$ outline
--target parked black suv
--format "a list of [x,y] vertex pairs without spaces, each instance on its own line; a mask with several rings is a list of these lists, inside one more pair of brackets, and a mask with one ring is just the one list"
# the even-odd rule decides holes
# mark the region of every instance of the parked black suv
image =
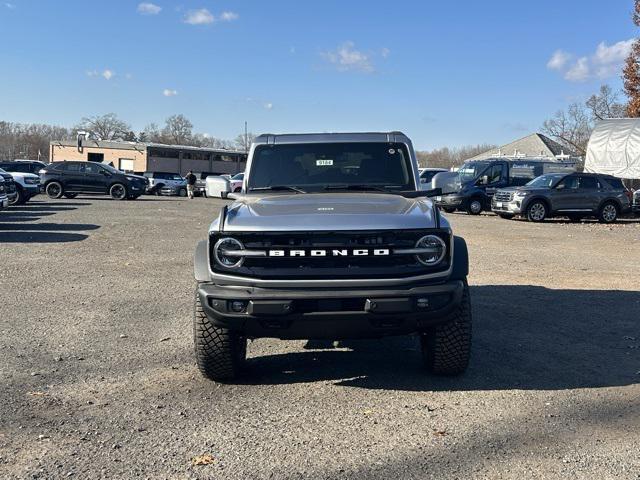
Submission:
[[544,174],[521,187],[498,190],[493,197],[492,210],[503,218],[511,218],[517,215],[523,215],[530,221],[539,222],[553,216],[565,216],[574,221],[578,221],[585,217],[596,217],[603,223],[614,223],[620,214],[631,211],[630,193],[624,186],[620,179],[606,175],[584,173],[562,174]]
[[78,193],[89,194],[108,194],[114,199],[120,200],[137,198],[145,192],[147,182],[145,178],[124,173],[107,164],[81,161],[53,162],[40,172],[41,184],[44,190],[50,198],[59,198],[63,196],[67,198],[74,198]]

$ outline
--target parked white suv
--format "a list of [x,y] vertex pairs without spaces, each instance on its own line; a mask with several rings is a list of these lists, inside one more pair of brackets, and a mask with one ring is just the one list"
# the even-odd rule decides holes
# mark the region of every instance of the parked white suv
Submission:
[[147,193],[159,195],[177,195],[183,197],[187,197],[187,184],[185,179],[178,173],[162,172],[144,172],[144,176],[148,179],[149,183],[147,189]]
[[34,196],[40,193],[40,181],[39,176],[31,173],[15,172],[1,168],[0,169],[0,173],[10,174],[13,179],[15,186],[15,195],[9,196],[9,201],[10,205],[21,205],[25,203]]

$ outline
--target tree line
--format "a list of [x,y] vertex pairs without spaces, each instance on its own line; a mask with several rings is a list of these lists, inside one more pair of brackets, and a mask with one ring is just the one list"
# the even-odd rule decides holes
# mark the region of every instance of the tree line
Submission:
[[104,115],[85,117],[72,128],[42,124],[24,124],[5,121],[0,121],[0,160],[25,159],[37,159],[48,162],[49,156],[49,145],[51,141],[62,140],[76,140],[78,132],[86,132],[89,139],[100,140],[120,140],[125,141],[159,143],[173,145],[184,145],[211,148],[247,150],[255,137],[254,133],[240,134],[233,140],[220,139],[206,134],[194,132],[192,122],[182,114],[173,115],[167,118],[163,126],[152,123],[139,132],[135,132],[128,123],[112,112]]

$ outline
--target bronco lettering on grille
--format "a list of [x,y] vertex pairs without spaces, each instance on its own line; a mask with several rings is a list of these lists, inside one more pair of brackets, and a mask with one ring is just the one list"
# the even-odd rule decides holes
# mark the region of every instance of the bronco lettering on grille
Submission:
[[390,249],[331,249],[333,250],[315,249],[310,251],[297,249],[288,251],[282,250],[268,250],[268,257],[302,257],[309,256],[313,257],[340,256],[386,256],[390,255]]

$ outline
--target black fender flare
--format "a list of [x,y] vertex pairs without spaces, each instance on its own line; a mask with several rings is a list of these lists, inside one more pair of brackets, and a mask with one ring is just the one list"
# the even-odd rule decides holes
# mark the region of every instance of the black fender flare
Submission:
[[208,240],[203,240],[198,242],[196,248],[194,256],[194,275],[197,282],[209,282],[210,280],[209,268],[208,249]]
[[466,280],[469,273],[469,263],[468,250],[466,242],[462,237],[454,236],[453,243],[454,241],[453,256],[453,266],[450,278],[452,280]]

